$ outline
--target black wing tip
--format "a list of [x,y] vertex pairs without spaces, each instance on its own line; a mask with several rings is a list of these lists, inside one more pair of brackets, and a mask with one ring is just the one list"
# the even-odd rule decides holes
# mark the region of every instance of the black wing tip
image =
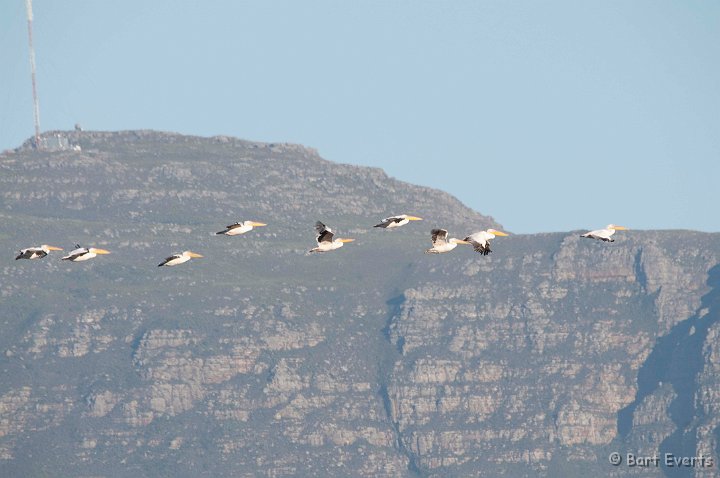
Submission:
[[225,234],[227,231],[226,229],[225,231],[221,231],[214,233],[217,235]]

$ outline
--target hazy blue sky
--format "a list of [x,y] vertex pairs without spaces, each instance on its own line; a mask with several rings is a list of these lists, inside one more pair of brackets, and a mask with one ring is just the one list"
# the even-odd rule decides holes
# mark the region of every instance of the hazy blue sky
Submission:
[[[300,143],[317,148],[328,160],[380,167],[398,179],[447,190],[475,209],[493,216],[513,233],[593,228],[612,222],[638,229],[688,228],[720,232],[717,192],[720,187],[720,1],[713,1],[395,1],[166,1],[124,0],[119,2],[35,0],[35,37],[42,129],[71,129],[77,121],[86,129],[109,130],[150,128],[206,136],[225,134],[252,140]],[[0,6],[0,150],[15,147],[33,134],[30,80],[24,0],[3,0]]]

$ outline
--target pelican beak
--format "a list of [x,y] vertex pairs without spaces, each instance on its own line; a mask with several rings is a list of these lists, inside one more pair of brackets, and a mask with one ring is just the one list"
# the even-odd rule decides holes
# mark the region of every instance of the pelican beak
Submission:
[[110,251],[103,249],[101,249],[93,248],[93,252],[100,255],[110,254]]
[[52,246],[48,246],[47,249],[51,251],[62,251],[63,249],[58,247]]
[[463,240],[456,240],[455,242],[458,244],[470,244],[470,242]]
[[504,233],[506,232],[498,231],[497,230],[492,233],[493,234],[496,236],[507,236],[510,234]]
[[339,239],[341,241],[339,242],[345,243],[352,242],[356,240],[354,239],[343,238]]
[[413,216],[407,216],[407,219],[411,221],[418,221],[423,220],[422,218]]
[[191,252],[190,251],[188,255],[192,258],[201,258],[204,256],[202,255],[197,253]]
[[258,227],[267,226],[267,224],[258,222],[251,222],[254,227]]
[[617,225],[612,228],[615,230],[628,230],[628,228],[623,226],[617,226]]

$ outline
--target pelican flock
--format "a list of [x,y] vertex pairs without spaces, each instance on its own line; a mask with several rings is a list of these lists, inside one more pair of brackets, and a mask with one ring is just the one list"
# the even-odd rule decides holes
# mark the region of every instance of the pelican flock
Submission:
[[110,252],[106,250],[92,247],[88,248],[83,247],[77,244],[75,249],[66,256],[61,259],[64,260],[68,260],[72,262],[80,262],[88,260],[94,258],[98,255],[110,254]]
[[315,227],[318,234],[317,241],[318,246],[310,250],[309,252],[328,252],[342,247],[344,243],[353,242],[355,239],[341,238],[333,239],[334,235],[331,229],[318,220]]
[[59,251],[64,250],[61,248],[47,245],[43,244],[44,245],[26,248],[20,250],[18,255],[16,256],[15,260],[24,259],[40,259],[48,255],[50,251]]
[[193,258],[202,258],[203,256],[197,253],[187,250],[181,253],[175,254],[164,259],[164,261],[159,264],[158,263],[158,267],[167,266],[175,266],[186,262]]
[[589,238],[603,241],[608,242],[614,242],[613,236],[617,230],[627,230],[627,228],[623,226],[613,225],[615,224],[610,224],[603,229],[594,230],[581,235],[581,237],[585,238]]
[[[428,254],[438,254],[450,252],[460,244],[468,244],[473,246],[474,251],[486,256],[492,252],[490,245],[492,239],[506,236],[510,234],[492,228],[472,233],[462,239],[448,237],[448,230],[434,227],[431,231],[432,247],[424,251]],[[338,249],[355,240],[351,238],[336,238],[334,232],[322,222],[317,221],[315,226],[317,246],[308,252],[326,252]],[[83,247],[78,244],[71,252],[61,259],[73,262],[81,262],[89,260],[101,255],[110,254],[108,250],[92,247]],[[40,246],[28,247],[20,250],[15,259],[27,259],[31,260],[44,258],[52,251],[62,251],[62,248],[44,244]],[[225,230],[215,233],[219,235],[225,235],[232,236],[246,233],[257,227],[267,226],[267,224],[255,221],[246,220],[226,226]],[[373,227],[386,229],[397,228],[407,224],[412,221],[419,221],[423,218],[404,214],[386,217]],[[627,227],[610,224],[603,229],[594,230],[581,235],[581,237],[594,239],[606,242],[614,242],[613,236],[617,230],[628,230]],[[170,267],[184,263],[194,258],[203,258],[201,254],[188,250],[166,257],[157,267],[166,266]]]

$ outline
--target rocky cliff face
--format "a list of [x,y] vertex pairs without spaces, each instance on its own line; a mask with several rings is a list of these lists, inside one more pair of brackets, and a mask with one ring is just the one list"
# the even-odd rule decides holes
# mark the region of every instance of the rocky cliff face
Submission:
[[[181,476],[568,476],[585,475],[710,476],[718,471],[720,395],[717,391],[720,325],[720,235],[681,231],[628,231],[610,245],[581,239],[577,232],[498,238],[491,256],[483,257],[464,247],[442,256],[424,255],[431,227],[444,226],[457,236],[497,224],[440,192],[395,181],[378,170],[328,163],[303,146],[252,143],[229,138],[200,138],[150,132],[100,133],[65,133],[82,151],[36,152],[26,148],[0,155],[0,247],[8,257],[0,271],[0,476],[127,476],[177,474]],[[83,264],[66,264],[56,254],[39,261],[13,261],[12,250],[45,242],[70,249],[76,242],[108,248],[113,253]],[[714,457],[714,468],[612,467],[606,457],[611,452]],[[308,256],[318,218],[357,241],[332,254]],[[395,231],[372,229],[377,219],[404,211],[427,219]],[[270,225],[234,239],[213,234],[237,219],[262,220]],[[166,254],[194,249],[206,256],[170,270],[155,266]]]

